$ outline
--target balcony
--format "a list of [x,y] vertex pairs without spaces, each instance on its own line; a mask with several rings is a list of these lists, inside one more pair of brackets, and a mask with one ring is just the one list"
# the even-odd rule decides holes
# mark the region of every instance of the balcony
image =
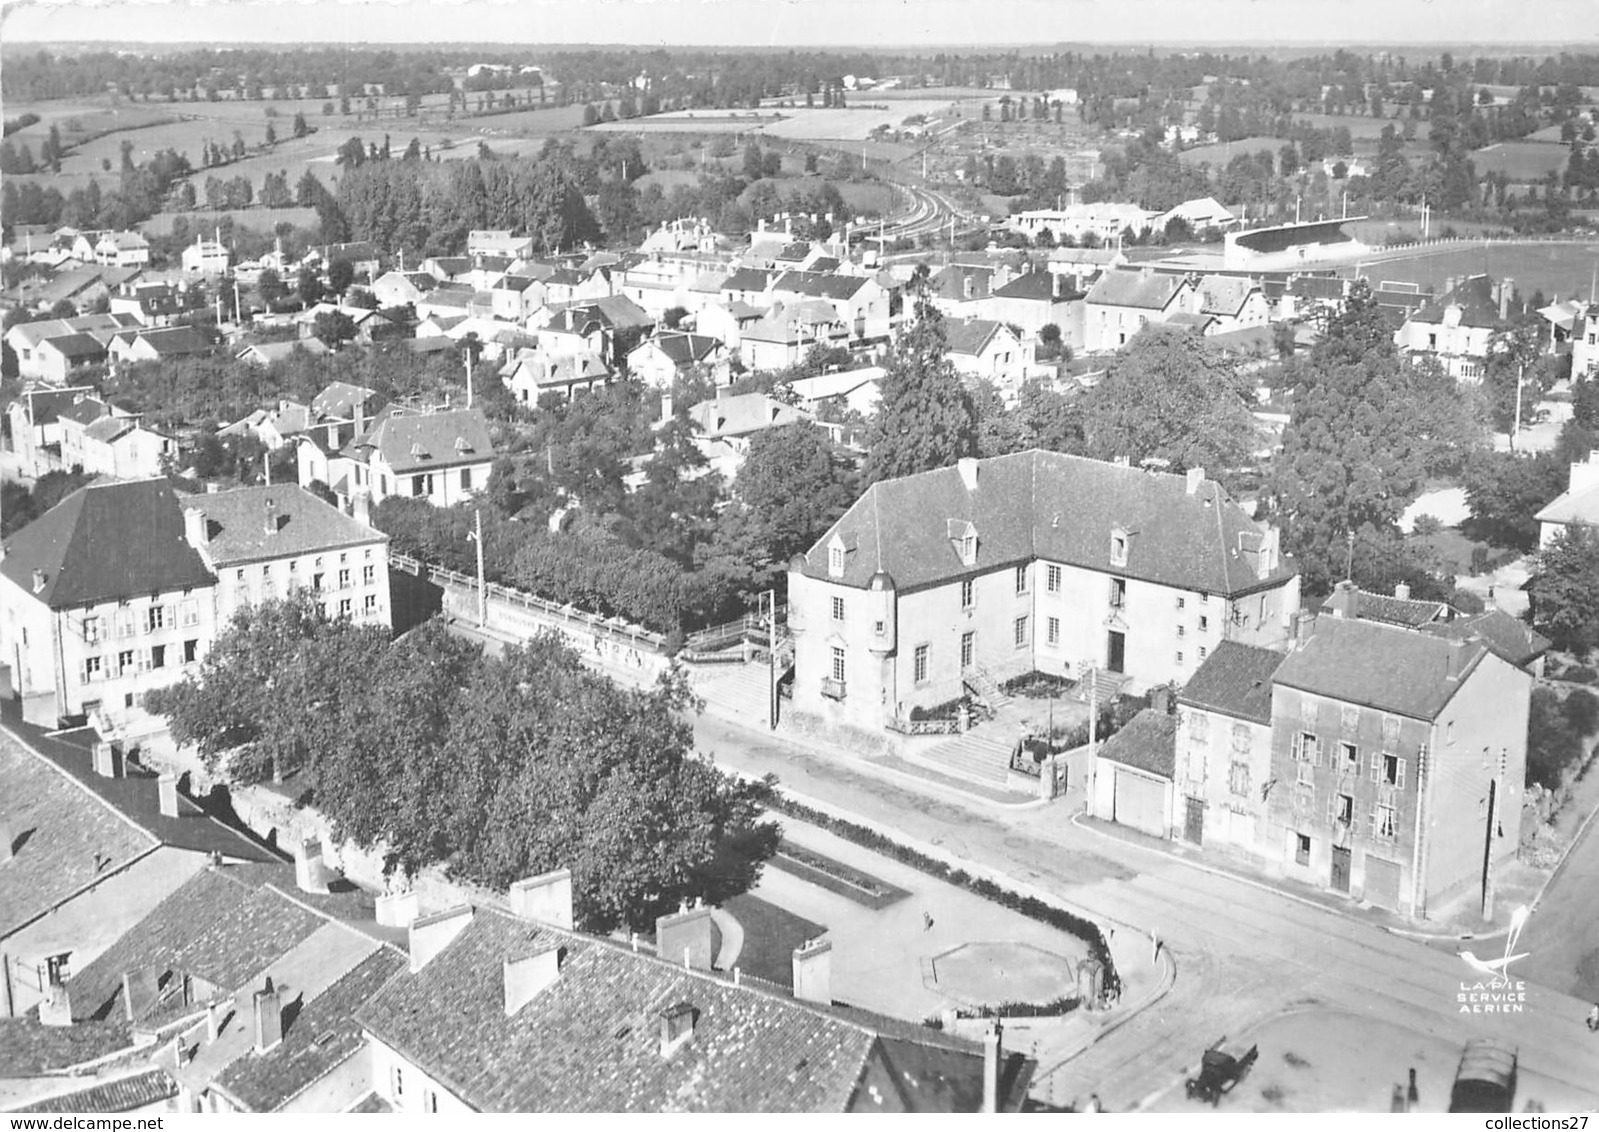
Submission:
[[846,697],[846,687],[843,681],[824,678],[821,682],[821,692],[823,697],[841,701]]

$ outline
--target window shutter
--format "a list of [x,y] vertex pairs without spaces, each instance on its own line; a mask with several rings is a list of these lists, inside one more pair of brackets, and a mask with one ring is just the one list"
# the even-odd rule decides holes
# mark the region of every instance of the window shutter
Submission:
[[1313,765],[1319,769],[1322,765],[1322,744],[1320,743],[1319,736],[1312,736],[1310,741],[1312,756],[1311,760]]
[[1395,785],[1397,789],[1403,789],[1405,785],[1406,765],[1406,760],[1402,759],[1397,759],[1397,772]]
[[1370,835],[1373,839],[1377,838],[1379,829],[1378,820],[1378,808],[1374,806],[1369,817],[1369,823]]
[[1380,752],[1373,752],[1370,761],[1370,780],[1375,783],[1381,781],[1382,755]]
[[1293,736],[1292,745],[1292,759],[1295,761],[1300,761],[1304,758],[1303,747],[1305,735],[1301,732],[1295,732]]

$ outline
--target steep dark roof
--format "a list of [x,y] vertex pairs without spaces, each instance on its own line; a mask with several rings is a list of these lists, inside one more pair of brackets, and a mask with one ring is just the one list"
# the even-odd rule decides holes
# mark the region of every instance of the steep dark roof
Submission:
[[1424,626],[1423,631],[1451,639],[1468,639],[1474,636],[1480,637],[1487,646],[1504,660],[1520,667],[1530,664],[1548,651],[1551,641],[1523,622],[1501,609],[1491,608],[1479,614],[1458,616],[1451,620],[1431,623]]
[[[919,588],[1033,559],[1045,559],[1198,592],[1235,595],[1282,582],[1298,572],[1287,557],[1263,580],[1253,565],[1263,533],[1216,483],[1206,480],[1189,496],[1184,476],[1153,473],[1090,459],[1036,450],[978,461],[977,488],[968,492],[958,468],[950,467],[874,484],[806,554],[804,571],[810,577],[828,579],[828,544],[836,534],[855,545],[847,557],[842,584],[864,589],[878,569],[888,571],[901,590]],[[976,565],[963,566],[948,523],[973,523],[978,537]],[[1112,531],[1118,528],[1129,536],[1126,565],[1111,564]]]
[[369,1001],[393,975],[406,966],[406,956],[397,949],[385,947],[374,952],[305,1006],[284,1033],[282,1044],[265,1055],[248,1056],[235,1061],[217,1077],[216,1085],[250,1112],[272,1112],[356,1054],[364,1044],[364,1036],[355,1012]]
[[[1363,620],[1322,616],[1317,619],[1312,637],[1287,657],[1274,676],[1275,683],[1342,701],[1430,721],[1441,712],[1489,650],[1479,638],[1458,643],[1435,635]],[[1447,674],[1453,654],[1459,675],[1453,678]]]
[[745,267],[736,270],[720,283],[720,289],[724,291],[753,292],[765,292],[772,278],[772,272]]
[[1132,767],[1171,780],[1175,772],[1175,748],[1176,716],[1150,707],[1141,711],[1124,727],[1102,745],[1098,755],[1100,759]]
[[795,293],[809,297],[842,300],[852,298],[868,280],[860,276],[845,276],[815,272],[789,271],[779,276],[772,286],[774,292],[783,291]]
[[168,357],[203,353],[210,349],[210,345],[203,334],[191,325],[145,330],[139,337],[161,356]]
[[1138,270],[1110,270],[1103,273],[1090,289],[1086,300],[1089,304],[1163,310],[1181,290],[1185,282],[1185,276]]
[[1083,296],[1068,277],[1059,276],[1047,271],[1030,271],[1019,276],[993,291],[993,297],[1052,303],[1069,301]]
[[[1449,606],[1444,602],[1403,598],[1356,589],[1354,593],[1355,615],[1360,619],[1413,628],[1417,628],[1446,618],[1449,614]],[[1323,601],[1321,610],[1331,612],[1340,601],[1340,594],[1336,591]]]
[[1485,274],[1465,278],[1452,290],[1436,300],[1428,302],[1410,315],[1413,321],[1424,323],[1442,323],[1448,306],[1457,305],[1461,308],[1460,325],[1469,327],[1492,328],[1500,325],[1498,306],[1494,299],[1492,279]]
[[992,320],[982,319],[948,320],[945,325],[947,352],[970,355],[978,355],[1001,329],[1001,324]]
[[25,404],[31,424],[37,427],[52,423],[57,420],[60,413],[73,405],[77,396],[92,393],[90,387],[75,387],[61,390],[37,388],[24,391],[21,397]]
[[[937,297],[957,301],[989,297],[994,269],[988,266],[961,264],[951,264],[929,277],[927,284],[930,293]],[[968,279],[971,285],[970,293],[966,292]]]
[[[229,491],[183,497],[184,508],[201,510],[205,518],[211,559],[219,569],[237,564],[387,541],[387,537],[295,484],[237,488]],[[267,529],[269,512],[273,528]]]
[[376,449],[397,474],[487,461],[493,459],[494,451],[486,419],[480,409],[457,409],[426,413],[397,412],[391,407],[378,415],[367,432],[351,442],[346,451],[362,459],[367,450]]
[[651,341],[676,366],[691,365],[703,361],[722,347],[721,341],[713,337],[677,332],[666,332]]
[[1180,703],[1267,725],[1271,722],[1272,676],[1285,658],[1283,653],[1230,641],[1223,641],[1215,647],[1212,653],[1188,681],[1177,698]]
[[64,609],[139,596],[213,586],[216,580],[186,540],[181,508],[170,484],[163,479],[93,483],[78,491],[6,540],[0,571],[28,593],[33,593],[33,571],[42,571],[44,584],[35,596],[52,609]]
[[47,345],[69,359],[79,359],[104,355],[108,348],[87,333],[75,333],[46,339],[41,345]]

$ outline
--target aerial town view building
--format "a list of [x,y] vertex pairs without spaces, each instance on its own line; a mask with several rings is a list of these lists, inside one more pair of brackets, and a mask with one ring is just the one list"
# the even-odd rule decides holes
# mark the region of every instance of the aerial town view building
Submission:
[[837,0],[452,4],[205,5],[26,5],[6,13],[0,89],[0,1113],[21,1114],[632,1112],[1584,1113],[1599,1108],[1599,834],[1599,151],[1599,11],[1575,0],[1524,6],[1385,4]]

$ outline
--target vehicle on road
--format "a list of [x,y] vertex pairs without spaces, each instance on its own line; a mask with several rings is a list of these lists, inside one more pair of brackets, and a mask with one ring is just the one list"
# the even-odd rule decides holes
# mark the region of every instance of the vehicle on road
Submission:
[[1223,1095],[1232,1091],[1258,1058],[1258,1046],[1253,1045],[1241,1055],[1228,1054],[1222,1047],[1226,1040],[1224,1036],[1203,1053],[1199,1075],[1186,1081],[1185,1089],[1188,1097],[1216,1106]]
[[1518,1054],[1517,1048],[1495,1039],[1477,1038],[1467,1042],[1457,1070],[1448,1111],[1452,1113],[1508,1113],[1512,1111],[1517,1082]]

